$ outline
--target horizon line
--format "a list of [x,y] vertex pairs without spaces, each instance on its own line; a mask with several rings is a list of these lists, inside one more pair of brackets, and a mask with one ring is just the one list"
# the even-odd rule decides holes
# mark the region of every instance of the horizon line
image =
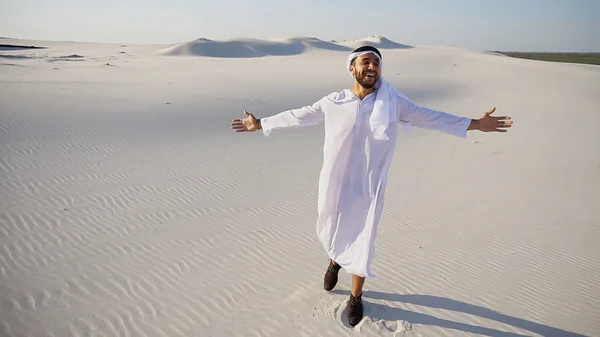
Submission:
[[[118,45],[153,46],[163,46],[183,44],[200,40],[206,40],[212,42],[233,42],[237,41],[241,42],[246,39],[251,40],[277,42],[273,40],[290,39],[315,39],[323,42],[337,44],[348,42],[359,42],[362,40],[370,38],[378,38],[386,40],[390,42],[413,47],[447,47],[471,50],[477,50],[486,52],[538,53],[561,53],[584,54],[600,54],[600,51],[588,51],[556,50],[550,51],[503,49],[484,49],[445,44],[407,44],[390,39],[382,35],[376,34],[367,35],[353,39],[345,39],[341,40],[331,39],[323,39],[316,36],[302,35],[278,36],[274,36],[266,38],[259,38],[247,36],[243,36],[223,38],[218,39],[205,37],[200,37],[185,41],[154,43],[130,42],[117,42],[86,40],[68,40],[50,39],[32,38],[14,37],[0,36],[0,39],[59,43],[63,42],[68,43],[95,44]],[[22,47],[32,47],[30,46],[19,46]]]

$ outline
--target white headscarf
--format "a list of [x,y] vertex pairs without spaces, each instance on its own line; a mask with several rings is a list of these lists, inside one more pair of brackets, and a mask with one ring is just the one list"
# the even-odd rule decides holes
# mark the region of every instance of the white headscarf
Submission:
[[376,91],[376,97],[372,113],[369,120],[371,129],[375,139],[382,140],[389,140],[385,132],[390,122],[397,119],[397,114],[396,91],[394,87],[381,76],[382,71],[382,59],[378,54],[370,50],[365,51],[353,52],[348,56],[346,69],[349,71],[353,59],[367,53],[372,53],[380,60],[380,77],[378,81],[375,85]]

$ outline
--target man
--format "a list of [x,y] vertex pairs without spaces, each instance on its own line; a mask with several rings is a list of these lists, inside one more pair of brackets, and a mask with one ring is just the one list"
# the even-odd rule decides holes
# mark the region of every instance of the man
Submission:
[[495,107],[478,119],[465,118],[418,106],[392,87],[390,83],[381,77],[382,57],[379,50],[370,46],[364,46],[353,51],[348,58],[346,68],[354,78],[353,88],[329,94],[310,106],[285,111],[260,120],[245,110],[246,119],[232,119],[231,128],[237,132],[250,132],[262,130],[267,137],[272,130],[313,125],[324,122],[325,126],[324,159],[318,185],[318,215],[316,227],[318,237],[330,259],[324,278],[324,288],[329,291],[334,288],[338,280],[338,271],[342,268],[352,276],[352,287],[348,305],[348,320],[353,327],[363,318],[362,289],[366,277],[374,277],[370,268],[374,254],[374,244],[383,203],[388,171],[396,145],[398,124],[407,124],[426,129],[430,129],[465,138],[467,131],[476,130],[487,132],[505,132],[512,124],[511,117],[492,117]]

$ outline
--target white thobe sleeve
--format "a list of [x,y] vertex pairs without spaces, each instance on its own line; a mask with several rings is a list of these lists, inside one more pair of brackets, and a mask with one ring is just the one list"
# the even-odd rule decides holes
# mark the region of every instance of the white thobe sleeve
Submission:
[[472,120],[471,118],[457,116],[452,114],[420,106],[412,102],[411,100],[404,96],[397,96],[397,102],[399,106],[399,122],[409,123],[412,125],[420,128],[434,130],[457,136],[465,139],[467,135],[467,130]]
[[313,104],[302,107],[281,112],[272,116],[261,118],[261,124],[264,135],[268,137],[272,130],[287,128],[294,128],[315,125],[322,122],[324,119],[324,114],[321,105],[322,99]]

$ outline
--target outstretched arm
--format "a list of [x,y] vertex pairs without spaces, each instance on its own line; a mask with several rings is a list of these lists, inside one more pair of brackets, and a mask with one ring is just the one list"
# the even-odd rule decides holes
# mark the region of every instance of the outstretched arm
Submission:
[[247,118],[243,119],[234,119],[231,124],[231,127],[237,132],[250,132],[259,130],[263,130],[263,132],[267,137],[273,129],[292,128],[315,125],[323,121],[324,119],[324,114],[321,108],[320,101],[311,105],[285,111],[279,113],[262,119],[257,119],[251,114],[244,110]]
[[407,98],[402,96],[397,96],[400,114],[398,119],[402,122],[407,122],[414,126],[421,128],[439,131],[465,138],[467,129],[472,125],[472,119],[464,117],[457,116],[444,112],[417,105]]
[[455,115],[416,105],[406,97],[398,96],[398,101],[400,112],[399,121],[408,122],[417,127],[439,131],[465,138],[467,131],[476,130],[484,132],[506,132],[512,125],[511,117],[506,116],[492,117],[491,114],[497,109],[495,108],[485,113],[480,119],[474,119]]
[[321,108],[320,101],[313,104],[295,109],[284,111],[272,116],[260,119],[261,130],[263,130],[264,134],[268,136],[272,130],[278,129],[303,127],[315,125],[322,122],[324,119],[324,114]]

